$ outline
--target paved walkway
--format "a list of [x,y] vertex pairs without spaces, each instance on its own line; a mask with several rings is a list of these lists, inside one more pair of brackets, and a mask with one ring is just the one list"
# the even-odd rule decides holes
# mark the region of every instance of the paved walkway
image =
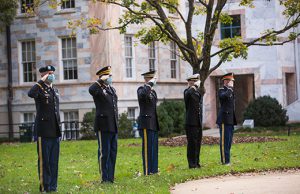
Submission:
[[239,176],[227,176],[190,181],[188,182],[176,185],[175,187],[171,189],[171,194],[300,194],[300,171],[293,171],[289,172],[277,172],[266,174],[250,174]]
[[218,137],[220,136],[219,131],[219,129],[215,128],[216,129],[212,129],[204,130],[203,132],[203,136],[207,136]]
[[[219,128],[213,128],[215,129],[211,129],[205,130],[203,132],[204,137],[205,136],[220,137],[219,130]],[[235,129],[239,128],[241,126],[235,126]]]

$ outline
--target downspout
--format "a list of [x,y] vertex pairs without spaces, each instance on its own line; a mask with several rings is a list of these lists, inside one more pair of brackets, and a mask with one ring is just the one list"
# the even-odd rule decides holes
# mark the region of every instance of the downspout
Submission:
[[7,50],[7,55],[8,73],[8,85],[7,89],[8,93],[7,103],[8,113],[9,134],[9,141],[12,141],[14,137],[13,130],[13,121],[12,106],[13,96],[12,77],[12,68],[11,49],[11,38],[10,27],[8,24],[6,27],[6,32]]
[[[298,55],[299,53],[298,40],[300,38],[296,38],[294,41],[295,51],[294,56],[295,54],[295,62],[296,70],[295,68],[296,72],[296,93],[297,95],[296,100],[299,100],[300,94],[300,76],[299,57]],[[299,31],[298,27],[296,27],[296,33],[300,32]]]

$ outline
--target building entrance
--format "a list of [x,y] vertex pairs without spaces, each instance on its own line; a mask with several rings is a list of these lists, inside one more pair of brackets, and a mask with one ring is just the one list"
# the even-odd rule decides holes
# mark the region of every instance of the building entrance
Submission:
[[[243,122],[243,114],[245,110],[252,99],[253,100],[255,97],[254,76],[253,74],[248,74],[244,75],[236,75],[234,76],[235,80],[234,86],[235,102],[235,110],[237,122],[238,124],[242,124]],[[218,112],[220,107],[218,95],[218,89],[224,86],[222,82],[221,77],[216,77],[215,81],[216,87],[216,109],[218,114]]]

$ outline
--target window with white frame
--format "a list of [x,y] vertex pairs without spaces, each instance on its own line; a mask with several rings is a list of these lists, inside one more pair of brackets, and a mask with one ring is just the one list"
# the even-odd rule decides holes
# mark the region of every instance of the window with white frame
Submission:
[[23,123],[28,124],[33,123],[35,120],[35,114],[31,112],[29,113],[23,113]]
[[221,39],[230,38],[234,38],[236,36],[241,36],[241,16],[239,15],[231,15],[232,21],[230,24],[225,24],[221,23],[221,29],[220,27],[221,35]]
[[61,9],[66,9],[75,8],[75,0],[61,0]]
[[171,41],[170,44],[170,64],[171,74],[171,78],[176,78],[176,74],[177,62],[177,58],[176,51],[177,51],[175,42]]
[[22,0],[20,1],[21,7],[20,5],[21,9],[21,13],[27,13],[28,11],[33,9],[34,7],[34,0]]
[[148,47],[149,63],[149,71],[151,71],[155,70],[156,54],[155,42],[150,42]]
[[125,35],[125,54],[126,76],[128,78],[132,78],[133,76],[133,49],[132,36],[130,35]]
[[133,120],[135,120],[135,113],[136,107],[128,107],[127,110],[128,119]]
[[76,38],[74,37],[70,38],[63,38],[61,39],[62,51],[62,56],[63,72],[63,76],[64,80],[73,80],[78,78],[77,56]]
[[21,43],[21,53],[22,51],[21,59],[23,79],[23,82],[35,82],[37,78],[36,71],[36,60],[35,45],[35,41],[24,41],[22,42]]
[[78,112],[77,110],[73,110],[71,111],[65,111],[64,114],[64,125],[63,123],[64,129],[64,137],[67,139],[75,139],[79,137],[79,125],[78,127],[79,117]]

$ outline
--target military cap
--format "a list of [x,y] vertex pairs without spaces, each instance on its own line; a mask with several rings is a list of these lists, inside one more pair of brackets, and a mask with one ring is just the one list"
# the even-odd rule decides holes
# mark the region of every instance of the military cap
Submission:
[[38,70],[40,71],[38,72],[43,73],[49,71],[55,71],[55,67],[51,65],[46,65],[48,66],[42,67]]
[[192,75],[185,80],[189,81],[198,81],[200,79],[200,75],[198,74],[194,74]]
[[97,71],[96,75],[101,76],[106,75],[110,75],[111,73],[111,66],[106,66],[104,67],[98,71]]
[[222,76],[222,80],[230,80],[235,81],[234,76],[234,74],[232,73],[228,73]]
[[154,70],[155,71],[151,71],[141,74],[141,75],[145,77],[143,78],[153,78],[155,75],[156,71]]

